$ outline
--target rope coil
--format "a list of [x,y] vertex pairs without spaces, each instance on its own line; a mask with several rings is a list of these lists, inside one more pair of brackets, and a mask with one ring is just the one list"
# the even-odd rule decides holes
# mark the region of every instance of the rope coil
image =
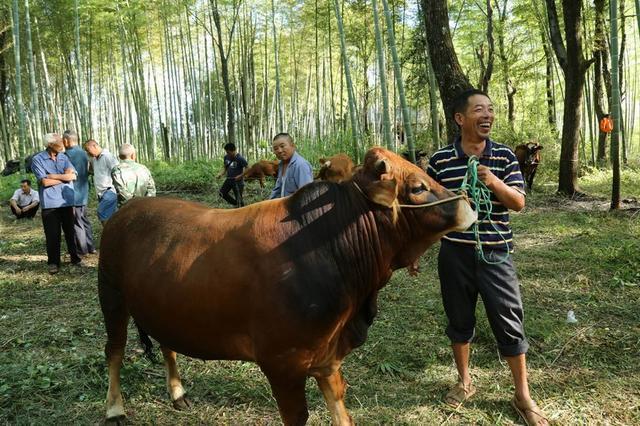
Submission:
[[[478,176],[478,170],[479,160],[477,156],[471,155],[467,165],[467,172],[464,177],[459,191],[466,192],[469,198],[473,201],[473,205],[478,215],[478,219],[472,226],[476,243],[476,251],[478,258],[488,264],[501,264],[506,262],[509,257],[509,246],[507,240],[496,226],[491,218],[493,207],[491,200],[491,191]],[[505,255],[494,261],[487,259],[480,239],[479,228],[479,223],[483,220],[488,221],[493,229],[501,238],[505,246]],[[480,215],[484,213],[484,217]]]

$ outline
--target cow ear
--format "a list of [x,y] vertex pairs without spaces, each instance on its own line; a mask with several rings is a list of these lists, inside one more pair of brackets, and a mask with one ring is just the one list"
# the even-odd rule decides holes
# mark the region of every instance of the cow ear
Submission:
[[390,179],[375,181],[368,185],[365,190],[370,200],[377,204],[387,207],[392,207],[397,198],[398,188],[396,180],[393,178]]

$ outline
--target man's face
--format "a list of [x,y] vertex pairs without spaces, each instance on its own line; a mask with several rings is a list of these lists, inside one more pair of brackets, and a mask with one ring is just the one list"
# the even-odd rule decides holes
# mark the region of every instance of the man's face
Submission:
[[23,192],[27,194],[29,193],[31,189],[30,185],[25,182],[24,182],[22,183],[21,184],[21,188]]
[[235,158],[237,153],[237,151],[233,150],[234,151],[228,150],[225,151],[228,156],[232,158]]
[[494,110],[490,99],[483,95],[477,94],[468,98],[465,113],[455,113],[455,119],[461,129],[462,136],[468,138],[485,140],[488,139],[494,119]]
[[284,137],[280,137],[272,142],[272,148],[274,153],[279,160],[283,161],[287,161],[291,158],[295,151],[295,147],[289,139]]
[[98,156],[100,152],[100,150],[97,144],[91,142],[87,144],[86,143],[85,148],[86,152],[92,157],[94,157],[94,158]]

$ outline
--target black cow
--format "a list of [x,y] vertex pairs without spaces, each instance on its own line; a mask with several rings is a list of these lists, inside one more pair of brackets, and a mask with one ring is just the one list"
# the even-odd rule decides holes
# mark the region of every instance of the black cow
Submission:
[[515,152],[525,183],[526,190],[532,190],[533,182],[541,157],[539,152],[544,148],[536,142],[529,142],[529,143],[516,146]]
[[[8,176],[19,171],[20,167],[20,163],[19,160],[7,160],[5,167],[2,172],[1,171],[2,176]],[[26,173],[31,173],[31,169],[32,161],[34,154],[25,158],[24,162]]]

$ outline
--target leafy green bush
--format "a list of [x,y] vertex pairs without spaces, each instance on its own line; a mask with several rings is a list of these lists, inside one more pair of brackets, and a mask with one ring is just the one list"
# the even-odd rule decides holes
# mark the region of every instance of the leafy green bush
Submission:
[[222,168],[222,164],[220,160],[207,161],[199,160],[198,161],[175,164],[169,163],[162,161],[157,161],[147,164],[153,175],[158,190],[163,191],[206,192],[213,187],[216,175]]

